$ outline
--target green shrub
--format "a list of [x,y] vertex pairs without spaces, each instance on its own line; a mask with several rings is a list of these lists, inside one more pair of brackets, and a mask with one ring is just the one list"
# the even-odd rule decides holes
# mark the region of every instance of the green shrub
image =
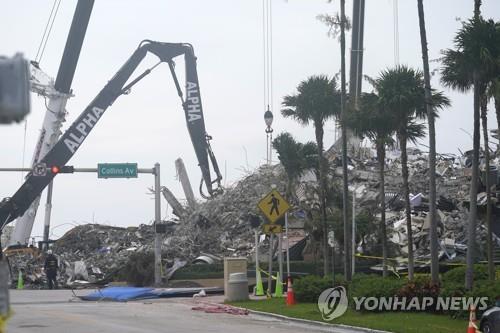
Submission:
[[467,292],[465,286],[464,282],[459,283],[455,282],[448,282],[447,284],[443,283],[441,287],[440,294],[441,297],[461,297],[465,296],[466,292]]
[[380,276],[376,275],[365,275],[362,277],[357,277],[351,284],[349,289],[350,297],[359,297],[357,298],[366,297],[390,297],[397,296],[399,291],[405,284],[406,280],[390,277],[384,278]]
[[298,279],[294,280],[293,287],[297,301],[302,302],[313,303],[317,302],[319,295],[326,289],[331,288],[333,284],[331,278],[325,277],[320,277],[316,275],[309,275]]
[[439,285],[432,283],[431,278],[427,275],[417,275],[412,281],[408,281],[398,292],[398,296],[410,298],[417,297],[421,299],[424,297],[431,297],[435,299],[439,296],[440,290]]
[[[451,283],[459,283],[464,284],[465,282],[466,266],[461,266],[451,270],[447,272],[442,275],[442,283],[445,285]],[[474,281],[487,280],[488,278],[488,270],[487,265],[476,264],[478,265],[474,265]]]
[[500,282],[496,281],[476,281],[473,290],[466,296],[479,297],[488,297],[489,301],[488,305],[491,306],[495,305],[496,299],[500,298]]

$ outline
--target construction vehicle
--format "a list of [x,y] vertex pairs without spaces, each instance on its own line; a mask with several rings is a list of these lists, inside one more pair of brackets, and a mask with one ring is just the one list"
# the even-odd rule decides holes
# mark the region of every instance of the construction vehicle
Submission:
[[[216,160],[210,145],[211,138],[206,132],[202,107],[196,64],[196,59],[192,45],[184,43],[167,43],[144,40],[132,55],[55,144],[51,150],[35,165],[32,172],[27,176],[25,181],[14,195],[0,202],[0,231],[6,225],[23,214],[46,187],[77,151],[95,126],[106,110],[119,96],[130,93],[130,89],[161,63],[167,63],[171,73],[184,110],[188,129],[201,170],[202,178],[200,185],[200,194],[205,198],[210,198],[222,192],[221,181],[222,177]],[[159,62],[126,84],[138,66],[148,53],[152,53],[159,58]],[[186,70],[185,74],[186,82],[185,98],[175,71],[174,57],[184,56]],[[216,177],[213,181],[209,164],[211,164]],[[206,188],[207,193],[203,193],[203,182]]]
[[[78,0],[55,81],[40,68],[39,62],[31,61],[31,73],[30,77],[31,91],[42,96],[45,100],[46,110],[30,166],[34,167],[56,143],[62,133],[61,128],[66,119],[66,105],[69,98],[73,96],[71,88],[90,18],[95,0]],[[17,219],[14,229],[8,240],[7,246],[26,245],[30,237],[40,201],[39,195],[31,204],[24,214]],[[52,182],[48,185],[45,209],[43,240],[47,241],[49,237],[50,220],[52,204]]]

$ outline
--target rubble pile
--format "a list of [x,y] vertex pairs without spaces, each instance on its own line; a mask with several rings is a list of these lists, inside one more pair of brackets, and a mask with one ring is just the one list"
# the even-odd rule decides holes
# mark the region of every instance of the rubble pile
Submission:
[[[212,262],[225,256],[237,256],[250,257],[254,252],[254,229],[263,222],[256,203],[273,187],[284,194],[287,182],[284,169],[279,165],[263,166],[249,174],[222,194],[211,200],[186,207],[178,220],[165,222],[167,231],[163,235],[163,256],[167,259],[170,273],[187,262]],[[77,226],[54,243],[54,253],[59,257],[61,269],[59,284],[66,285],[104,281],[125,266],[132,253],[152,251],[154,235],[153,224],[124,228],[92,224]],[[440,259],[445,260],[457,260],[464,258],[467,248],[467,236],[470,172],[470,154],[458,155],[439,155],[437,160],[438,234],[440,245]],[[409,180],[411,196],[413,242],[416,263],[429,261],[429,233],[428,164],[427,155],[415,149],[409,149]],[[386,184],[386,220],[388,228],[388,237],[393,247],[399,249],[396,255],[405,258],[408,253],[405,210],[403,195],[400,157],[396,150],[387,154],[385,178]],[[361,158],[350,158],[349,163],[349,190],[355,195],[355,210],[369,209],[378,214],[379,178],[376,158],[369,156]],[[35,253],[24,253],[10,257],[13,277],[21,270],[27,283],[35,287],[44,283],[42,256]],[[304,222],[313,215],[308,213],[319,208],[316,173],[309,171],[304,174],[294,187]],[[377,255],[379,251],[375,247],[380,245],[378,233],[374,232],[365,237],[357,247],[358,251],[368,255]],[[343,173],[337,154],[328,151],[326,155],[330,162],[333,178],[328,182],[335,187],[336,179]],[[484,257],[487,233],[483,221],[478,221],[477,228],[478,255]],[[478,198],[478,206],[485,206],[485,186],[481,183]],[[269,244],[265,241],[260,246],[264,252]],[[494,240],[500,247],[500,239],[494,235]],[[485,219],[480,207],[479,219]],[[491,165],[497,165],[496,159]],[[494,197],[495,210],[497,201]],[[371,242],[374,247],[367,246]]]
[[73,228],[69,231],[55,243],[53,249],[58,255],[62,265],[63,269],[62,273],[66,274],[67,278],[71,280],[76,280],[78,279],[93,282],[100,280],[117,271],[125,265],[130,254],[137,251],[152,251],[154,235],[152,226],[143,224],[138,227],[133,227],[123,228],[103,225],[91,224],[87,224]]
[[[151,251],[154,237],[152,225],[142,225],[138,227],[122,228],[96,224],[84,224],[76,227],[67,232],[63,237],[56,241],[52,248],[57,255],[60,269],[58,279],[59,285],[70,285],[90,283],[106,280],[127,264],[129,255],[137,251]],[[24,251],[9,256],[12,277],[17,278],[21,269],[26,283],[33,287],[45,285],[46,279],[43,273],[44,255],[34,249],[30,251]]]
[[277,190],[283,193],[286,185],[286,180],[283,168],[279,165],[273,166],[262,166],[255,172],[248,175],[232,187],[228,189],[221,195],[198,206],[196,210],[190,214],[187,220],[181,222],[176,226],[171,234],[167,234],[164,244],[164,248],[170,258],[176,257],[191,260],[203,253],[208,253],[220,256],[249,256],[254,250],[254,230],[250,223],[253,217],[260,216],[257,206],[258,201],[269,192],[269,185],[275,185]]
[[[462,259],[466,254],[469,196],[471,171],[470,154],[466,153],[462,156],[449,154],[438,155],[436,165],[437,178],[436,182],[438,218],[438,235],[441,249],[440,257],[445,260]],[[428,214],[429,209],[428,190],[428,155],[416,149],[408,149],[410,199],[412,210],[412,225],[414,249],[416,259],[427,260],[430,255],[429,223]],[[389,232],[389,240],[400,247],[400,256],[406,256],[408,252],[407,242],[406,222],[401,173],[401,160],[398,151],[388,152],[385,171],[386,201],[386,220]],[[350,190],[356,194],[356,209],[369,208],[376,210],[379,193],[378,188],[379,179],[376,158],[350,159],[349,186]],[[479,256],[485,257],[487,232],[484,223],[484,214],[480,214],[476,229]],[[478,206],[486,206],[486,198],[485,187],[484,182],[479,185]],[[335,174],[341,175],[341,168],[336,167]],[[500,247],[500,239],[494,235],[494,240]],[[493,195],[492,200],[494,207],[497,201]],[[497,161],[493,160],[490,165],[497,165]],[[494,173],[495,184],[497,177]]]

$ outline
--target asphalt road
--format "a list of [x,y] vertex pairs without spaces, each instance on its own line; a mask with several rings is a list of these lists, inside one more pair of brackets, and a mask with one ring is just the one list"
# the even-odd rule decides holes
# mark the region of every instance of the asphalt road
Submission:
[[[316,327],[252,314],[248,315],[236,315],[195,311],[190,309],[197,304],[191,299],[164,299],[128,302],[124,303],[110,302],[95,302],[81,301],[73,298],[70,290],[11,290],[11,305],[14,313],[7,326],[7,332],[12,333],[36,332],[65,333],[85,333],[89,332],[118,333],[199,332],[283,333],[301,333],[305,331],[312,331],[336,333],[348,333],[350,330]],[[76,294],[85,294],[91,292],[79,290]]]

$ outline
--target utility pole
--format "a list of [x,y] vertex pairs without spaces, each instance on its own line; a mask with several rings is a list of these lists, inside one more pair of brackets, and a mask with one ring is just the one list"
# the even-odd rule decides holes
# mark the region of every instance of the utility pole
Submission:
[[[340,14],[341,18],[341,34],[340,38],[341,48],[341,125],[342,139],[341,137],[342,145],[342,177],[343,189],[342,193],[343,201],[342,210],[344,233],[344,273],[347,281],[351,281],[350,256],[349,257],[350,249],[349,243],[350,239],[350,235],[348,215],[348,178],[347,155],[347,149],[348,133],[346,123],[348,107],[347,109],[346,82],[345,46],[345,27],[346,23],[345,10],[345,0],[341,0],[341,10]],[[327,258],[325,257],[325,263],[327,262]],[[324,232],[326,233],[326,228]]]
[[161,191],[160,178],[160,164],[156,163],[154,167],[155,185],[154,191],[155,199],[155,214],[154,229],[155,233],[154,244],[154,286],[160,286],[162,282],[161,279],[161,252],[162,234],[158,232],[158,228],[161,221],[161,206],[160,195]]
[[349,87],[349,97],[351,98],[351,102],[355,110],[358,104],[359,97],[361,93],[363,77],[363,72],[364,30],[365,0],[353,0],[352,28],[351,47],[350,72]]
[[351,254],[352,260],[351,267],[352,273],[352,277],[355,273],[355,260],[356,244],[356,240],[355,236],[356,232],[355,233],[356,223],[356,212],[355,208],[356,194],[356,189],[354,189],[352,193],[352,198],[353,196],[352,203],[352,230],[351,237],[352,235],[351,243],[352,247],[351,249],[352,253]]
[[50,221],[52,205],[53,181],[48,185],[46,203],[45,211],[44,226],[43,239],[44,243],[43,247],[45,250],[48,249],[49,232],[50,228]]

